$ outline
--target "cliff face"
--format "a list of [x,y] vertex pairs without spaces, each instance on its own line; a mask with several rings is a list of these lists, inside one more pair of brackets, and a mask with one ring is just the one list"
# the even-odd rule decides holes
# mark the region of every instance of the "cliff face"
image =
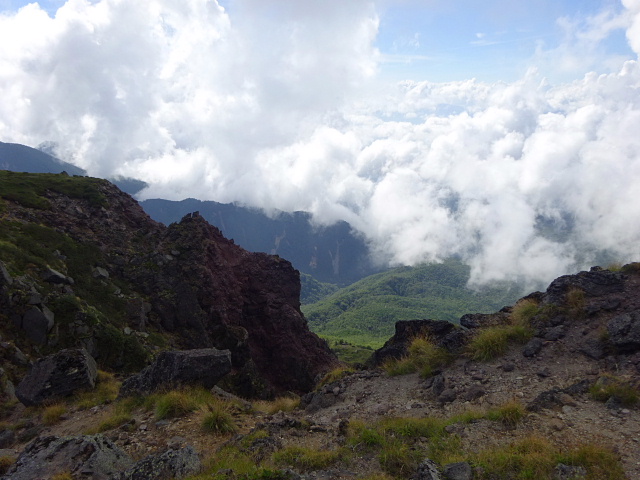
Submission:
[[[335,360],[325,343],[309,331],[300,310],[299,296],[300,290],[299,274],[288,261],[270,255],[246,252],[224,236],[195,212],[167,227],[150,219],[133,199],[106,181],[60,175],[8,174],[0,191],[4,240],[16,248],[0,250],[0,258],[16,281],[6,285],[1,309],[7,321],[2,328],[3,337],[15,337],[16,345],[31,351],[29,336],[32,325],[24,320],[34,292],[40,294],[39,310],[53,312],[53,325],[47,325],[37,348],[43,352],[66,346],[84,346],[105,366],[132,365],[131,356],[169,347],[190,348],[218,347],[232,350],[234,372],[229,381],[236,390],[246,395],[265,395],[282,391],[307,391],[313,387],[315,377],[330,368]],[[59,282],[47,280],[43,275],[51,270],[62,275]],[[34,228],[38,233],[39,248],[31,245]],[[23,259],[31,255],[31,263]]]

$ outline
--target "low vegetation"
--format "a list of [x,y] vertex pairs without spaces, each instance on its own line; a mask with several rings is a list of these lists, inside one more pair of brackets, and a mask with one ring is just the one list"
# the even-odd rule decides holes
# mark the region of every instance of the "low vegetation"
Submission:
[[303,305],[302,309],[313,331],[326,338],[341,339],[356,345],[378,348],[393,334],[395,323],[400,320],[428,318],[457,322],[462,315],[469,312],[494,312],[504,305],[512,303],[519,297],[521,291],[512,285],[502,285],[477,291],[467,288],[470,268],[456,260],[451,259],[442,263],[398,268],[370,276],[338,291],[315,303]]
[[284,397],[279,397],[270,401],[257,401],[253,403],[253,408],[257,411],[268,415],[272,415],[278,412],[288,412],[297,408],[300,403],[300,398],[296,396],[286,396]]
[[612,399],[624,406],[631,407],[637,404],[640,399],[640,390],[629,381],[619,377],[611,375],[606,375],[599,378],[597,382],[590,387],[590,395],[596,400],[606,402]]
[[432,340],[426,337],[418,337],[413,340],[408,349],[408,355],[400,359],[390,359],[383,365],[383,369],[390,375],[394,376],[417,372],[423,377],[428,377],[432,376],[434,372],[451,362],[453,357],[443,348],[436,346]]

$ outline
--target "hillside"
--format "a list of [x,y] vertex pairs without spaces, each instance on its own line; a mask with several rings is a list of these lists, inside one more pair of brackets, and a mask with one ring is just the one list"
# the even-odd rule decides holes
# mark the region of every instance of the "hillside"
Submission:
[[136,398],[116,398],[120,382],[103,372],[96,388],[38,407],[6,406],[0,433],[0,479],[5,480],[109,478],[115,480],[159,480],[168,478],[225,480],[630,480],[640,478],[640,381],[640,264],[630,264],[615,272],[597,268],[556,279],[544,292],[536,292],[493,314],[463,316],[460,327],[441,321],[398,322],[395,335],[375,354],[368,370],[335,369],[310,393],[300,398],[290,396],[271,402],[248,402],[216,388],[209,390],[190,388]]
[[[84,347],[104,370],[123,372],[137,371],[161,350],[216,348],[230,350],[235,374],[228,377],[229,387],[248,396],[268,396],[280,391],[306,391],[313,387],[315,376],[331,367],[335,360],[324,342],[308,330],[299,308],[300,283],[298,273],[287,261],[275,256],[246,252],[195,213],[168,227],[152,221],[132,198],[105,180],[61,174],[31,174],[0,171],[0,319],[0,337],[12,347],[0,352],[8,362],[4,368],[13,382],[24,372],[24,362],[12,363],[13,351],[36,358],[69,347]],[[283,362],[281,369],[271,369],[272,362]]]
[[522,292],[512,285],[501,285],[476,291],[468,288],[469,267],[454,259],[449,259],[443,263],[399,268],[372,275],[338,291],[314,303],[303,305],[302,310],[312,330],[325,338],[344,340],[357,345],[380,347],[392,334],[396,321],[420,318],[430,318],[457,323],[462,315],[469,312],[488,313],[514,302]]

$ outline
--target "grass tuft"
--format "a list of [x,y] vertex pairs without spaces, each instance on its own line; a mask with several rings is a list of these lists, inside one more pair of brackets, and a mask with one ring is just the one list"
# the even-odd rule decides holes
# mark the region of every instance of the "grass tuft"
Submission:
[[285,448],[273,454],[273,459],[274,463],[284,466],[290,466],[303,471],[309,471],[325,469],[331,465],[335,464],[342,460],[345,453],[341,451],[317,450],[310,448],[293,446]]
[[497,408],[489,410],[486,416],[489,420],[498,421],[509,427],[514,427],[526,416],[526,409],[520,401],[514,399]]
[[300,397],[279,397],[271,401],[257,401],[253,403],[253,408],[258,411],[268,415],[272,415],[278,412],[289,412],[295,410],[300,404]]
[[617,399],[623,405],[628,407],[636,405],[640,399],[640,392],[633,385],[621,378],[611,375],[606,375],[599,378],[597,382],[591,386],[589,392],[594,399],[600,401],[605,402],[612,398]]
[[45,408],[42,413],[42,421],[45,425],[50,426],[55,424],[61,421],[61,417],[67,412],[67,407],[63,404],[55,404]]
[[383,368],[390,376],[404,375],[410,373],[419,372],[422,377],[427,377],[432,376],[435,371],[451,362],[452,358],[451,354],[444,349],[435,345],[433,341],[425,337],[416,337],[411,343],[408,349],[408,355],[400,359],[389,359],[384,363]]
[[0,458],[0,475],[4,475],[15,462],[15,459],[7,456],[3,456],[1,457]]
[[354,373],[355,369],[352,367],[341,365],[324,375],[324,376],[318,384],[318,388],[328,384],[330,384],[340,380],[350,374]]
[[210,404],[203,408],[205,413],[201,425],[203,431],[218,435],[223,435],[236,432],[237,428],[232,416],[225,408],[218,405],[212,405]]

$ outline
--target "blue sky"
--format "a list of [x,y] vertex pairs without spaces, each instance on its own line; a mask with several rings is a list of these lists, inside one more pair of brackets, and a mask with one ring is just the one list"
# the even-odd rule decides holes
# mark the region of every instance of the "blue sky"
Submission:
[[640,121],[640,0],[483,0],[321,0],[93,0],[49,1],[37,4],[0,0],[0,141],[53,147],[57,156],[102,177],[125,175],[145,180],[149,185],[140,198],[196,198],[239,203],[267,210],[308,211],[319,225],[345,220],[367,240],[377,261],[391,265],[410,265],[457,255],[471,266],[472,283],[519,279],[538,284],[602,261],[640,261],[640,137],[637,132]]
[[[577,41],[572,37],[597,26],[589,25],[589,21],[606,11],[619,14],[624,10],[622,4],[615,0],[488,0],[480,2],[475,0],[383,0],[374,3],[380,21],[375,43],[381,54],[380,72],[382,77],[389,80],[426,80],[440,82],[475,78],[487,81],[512,81],[522,77],[531,66],[540,60],[537,56]],[[592,57],[590,62],[583,62],[589,67],[598,69],[598,59],[614,55],[636,58],[626,41],[624,28],[614,28],[588,53]],[[582,76],[589,68],[579,67],[566,72],[558,72],[551,68],[544,72],[547,77],[563,80]],[[66,2],[62,0],[42,0],[37,4],[52,16]],[[0,11],[12,12],[31,2],[20,0],[0,0]],[[242,2],[235,0],[222,0],[218,3],[232,14]],[[599,69],[606,70],[607,65],[600,65]],[[568,30],[567,24],[573,25],[573,30]]]

